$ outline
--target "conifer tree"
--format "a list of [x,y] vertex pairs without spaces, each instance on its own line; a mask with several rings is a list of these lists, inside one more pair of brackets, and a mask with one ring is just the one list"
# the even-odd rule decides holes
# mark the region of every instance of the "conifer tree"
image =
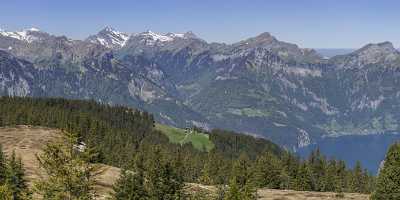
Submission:
[[144,186],[145,184],[145,180],[143,174],[143,172],[138,171],[134,172],[125,170],[123,170],[118,181],[116,183],[114,187],[114,199],[119,200],[127,199],[132,200],[140,200],[147,199],[148,195],[146,191]]
[[[218,156],[218,154],[213,151],[207,154],[207,159],[205,162],[201,171],[201,175],[199,179],[199,180],[202,184],[211,185],[220,184],[224,181],[222,176],[224,176],[223,172],[221,170],[224,164],[223,162],[223,158]],[[221,163],[217,165],[216,163]]]
[[335,187],[334,191],[337,192],[344,192],[347,187],[347,178],[346,166],[344,162],[345,161],[339,161],[337,164],[336,170],[335,181]]
[[242,200],[242,195],[239,188],[237,181],[235,178],[232,178],[230,181],[229,185],[229,189],[225,197],[225,200]]
[[0,185],[3,184],[5,184],[6,180],[6,176],[7,166],[6,156],[3,151],[2,145],[0,143]]
[[372,200],[396,200],[400,199],[400,147],[400,143],[396,143],[390,147],[386,156],[384,164],[383,169],[381,169],[378,177],[376,187],[374,192],[371,197]]
[[241,154],[237,160],[235,162],[233,166],[230,183],[229,186],[229,190],[226,199],[235,199],[250,200],[255,199],[255,192],[254,185],[251,179],[252,179],[251,169],[250,167],[251,163],[247,155],[245,154]]
[[266,187],[274,189],[278,189],[280,187],[281,183],[281,177],[282,165],[279,159],[271,153],[269,152],[268,152],[258,157],[252,170],[254,173],[253,178],[254,176],[254,183],[255,183],[257,187]]
[[337,173],[336,175],[337,170],[336,167],[337,167],[336,162],[335,160],[330,160],[326,168],[325,176],[322,177],[321,184],[321,191],[335,191],[336,183],[336,179]]
[[148,193],[150,199],[167,200],[174,200],[183,198],[184,195],[183,190],[183,181],[181,175],[177,174],[172,165],[169,161],[164,160],[160,149],[156,147],[156,150],[152,154],[148,162],[146,174],[146,180],[148,181],[147,188]]
[[26,181],[24,178],[25,175],[21,159],[16,157],[15,151],[13,151],[13,152],[9,160],[8,159],[6,174],[6,184],[11,191],[12,193],[13,199],[16,200],[23,199],[23,198],[26,194],[27,190],[27,186]]
[[119,200],[122,199],[161,200],[175,200],[184,199],[185,197],[183,190],[184,183],[183,182],[182,175],[176,171],[173,163],[164,158],[164,157],[159,147],[155,147],[155,149],[145,153],[140,151],[137,155],[133,165],[130,170],[126,170],[122,173],[120,178],[114,187],[115,193],[113,198]]
[[326,158],[322,156],[319,149],[318,148],[315,152],[313,151],[310,156],[308,163],[311,174],[311,178],[312,186],[311,190],[320,191],[324,188],[323,181],[323,177],[325,176],[326,166]]
[[299,159],[295,157],[289,152],[284,152],[283,156],[282,157],[282,166],[283,164],[282,170],[280,174],[280,180],[282,181],[280,187],[282,189],[296,189],[296,181],[300,163]]
[[48,177],[37,182],[34,187],[35,191],[42,196],[46,200],[62,200],[66,199],[73,200],[87,200],[94,199],[96,195],[94,189],[95,177],[100,173],[98,167],[88,162],[91,158],[91,155],[85,150],[77,148],[77,136],[69,133],[64,133],[64,137],[61,140],[47,144],[43,151],[43,153],[37,156],[40,166],[46,173]]
[[6,184],[2,185],[0,187],[0,200],[13,200],[13,193],[10,187]]
[[137,200],[148,199],[149,195],[146,189],[145,174],[146,167],[144,165],[145,162],[143,153],[138,153],[133,161],[129,165],[128,163],[127,169],[122,170],[120,177],[114,186],[114,199],[117,200],[127,199],[132,200]]
[[365,191],[364,186],[365,186],[363,172],[361,165],[362,164],[358,161],[357,161],[355,166],[351,173],[350,178],[350,183],[349,188],[351,192],[362,193]]
[[295,189],[297,190],[304,191],[310,191],[312,190],[312,186],[311,173],[308,165],[306,164],[308,163],[304,163],[300,164],[298,172],[296,179]]

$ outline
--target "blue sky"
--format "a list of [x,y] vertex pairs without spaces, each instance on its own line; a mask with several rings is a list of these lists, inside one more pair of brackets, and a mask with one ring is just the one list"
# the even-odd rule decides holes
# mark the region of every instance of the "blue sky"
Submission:
[[158,32],[184,32],[190,30],[209,42],[221,42],[232,43],[265,32],[270,32],[280,40],[295,43],[303,47],[322,48],[358,48],[368,43],[373,42],[392,41],[396,47],[400,47],[400,1],[392,0],[270,0],[161,0],[145,0],[141,1],[127,0],[70,0],[66,1],[56,0],[2,0],[0,4],[0,27],[7,30],[16,30],[24,28],[34,27],[58,35],[64,35],[76,39],[82,39],[108,25],[125,32],[141,32],[149,29]]

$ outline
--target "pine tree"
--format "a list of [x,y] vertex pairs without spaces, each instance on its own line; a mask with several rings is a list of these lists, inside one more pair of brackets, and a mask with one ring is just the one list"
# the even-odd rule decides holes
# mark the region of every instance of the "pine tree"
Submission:
[[165,200],[173,200],[184,199],[185,197],[183,190],[184,183],[183,182],[182,175],[174,168],[179,167],[177,163],[173,163],[169,160],[164,158],[160,148],[156,147],[148,152],[138,152],[133,165],[130,169],[123,172],[119,180],[114,187],[115,192],[114,199],[129,199],[136,200],[134,199]]
[[243,153],[239,157],[235,162],[232,169],[232,174],[231,179],[233,178],[237,183],[240,188],[242,188],[251,181],[251,174],[250,165],[251,165],[248,155]]
[[361,193],[366,190],[364,188],[365,183],[364,182],[363,171],[361,165],[362,164],[358,161],[357,161],[355,166],[351,173],[350,177],[350,181],[349,188],[351,192]]
[[5,184],[6,180],[6,176],[7,166],[6,156],[3,151],[2,145],[0,143],[0,184]]
[[242,195],[239,189],[239,187],[237,183],[237,180],[234,178],[232,178],[229,185],[229,189],[228,192],[225,197],[225,200],[242,200]]
[[297,190],[304,191],[311,191],[312,189],[312,183],[311,176],[311,172],[307,163],[303,163],[301,164],[300,164],[298,172],[296,179],[295,189]]
[[77,142],[77,136],[66,132],[62,140],[47,144],[43,151],[43,153],[37,156],[40,166],[47,173],[48,178],[39,181],[35,184],[34,188],[37,193],[43,196],[43,199],[52,200],[61,200],[65,199],[74,200],[80,200],[84,199],[87,200],[94,199],[96,195],[94,190],[95,178],[99,173],[99,168],[88,162],[91,158],[91,155],[85,150],[82,151],[76,146]]
[[23,198],[26,194],[27,190],[27,186],[26,181],[23,176],[25,176],[21,159],[16,157],[15,151],[13,151],[13,152],[9,160],[8,159],[6,174],[6,185],[8,186],[12,193],[13,199],[16,200],[23,199]]
[[144,177],[143,172],[139,171],[134,172],[125,170],[123,170],[118,181],[116,183],[114,187],[114,199],[119,200],[129,199],[130,200],[140,200],[147,199],[148,197],[147,190],[146,192],[145,185],[145,181]]
[[323,180],[324,175],[325,177],[326,165],[326,158],[322,156],[319,149],[318,148],[315,152],[313,151],[310,156],[309,159],[308,163],[311,174],[312,187],[311,190],[318,191],[322,191],[323,187],[324,189]]
[[173,166],[170,162],[163,159],[163,156],[159,148],[157,148],[152,154],[146,167],[147,169],[145,178],[148,182],[146,187],[149,195],[149,199],[168,200],[174,200],[183,198],[184,195],[183,190],[183,181],[181,175],[177,174]]
[[[224,161],[222,157],[218,156],[218,154],[213,151],[207,154],[207,158],[201,171],[201,175],[198,181],[202,183],[202,184],[211,185],[220,184],[224,183],[223,177],[224,175],[222,171],[224,163],[223,161]],[[219,163],[218,165],[214,163]]]
[[377,181],[376,187],[374,192],[371,197],[372,200],[396,200],[400,199],[400,143],[396,143],[390,147],[386,156],[383,168],[380,172]]
[[0,200],[13,200],[13,193],[10,187],[6,184],[2,185],[0,187]]
[[115,200],[122,200],[126,199],[133,200],[142,200],[150,198],[147,189],[146,191],[145,172],[146,170],[144,157],[143,153],[138,153],[135,157],[135,159],[127,165],[128,170],[124,169],[121,173],[120,177],[114,186],[114,194],[113,196]]
[[274,189],[278,189],[280,187],[281,183],[281,177],[282,165],[279,159],[271,153],[267,152],[261,156],[260,155],[256,161],[256,162],[252,171],[254,171],[254,183],[259,187],[266,187]]
[[321,191],[325,191],[323,192],[330,191],[335,191],[336,177],[336,171],[337,173],[336,166],[337,168],[336,161],[334,160],[330,160],[326,169],[325,175],[326,176],[322,177],[321,184]]
[[335,181],[335,187],[334,191],[339,193],[344,192],[347,187],[347,177],[346,166],[344,162],[345,161],[339,161],[337,164],[336,170]]
[[230,183],[229,186],[229,191],[227,195],[226,199],[232,199],[236,200],[238,198],[242,200],[251,200],[256,198],[255,193],[254,184],[251,179],[252,179],[251,169],[250,167],[251,163],[247,155],[245,154],[241,154],[237,160],[235,162],[233,166]]
[[285,152],[282,157],[282,164],[283,166],[280,174],[280,178],[281,182],[280,187],[282,189],[296,189],[296,182],[298,174],[299,166],[300,162],[298,158],[294,157],[290,152]]

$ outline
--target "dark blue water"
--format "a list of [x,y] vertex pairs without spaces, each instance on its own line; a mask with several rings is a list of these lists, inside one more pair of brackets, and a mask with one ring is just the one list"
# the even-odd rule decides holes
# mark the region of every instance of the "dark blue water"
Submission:
[[353,167],[358,159],[364,167],[368,169],[372,173],[376,173],[379,167],[380,162],[385,158],[385,155],[390,145],[397,141],[400,141],[400,135],[392,134],[382,134],[380,135],[354,136],[345,136],[334,138],[325,138],[319,141],[317,145],[311,145],[307,147],[301,149],[300,148],[298,152],[301,157],[307,157],[311,151],[319,147],[321,152],[326,155],[330,158],[335,158],[340,159],[346,161],[346,164],[351,167]]

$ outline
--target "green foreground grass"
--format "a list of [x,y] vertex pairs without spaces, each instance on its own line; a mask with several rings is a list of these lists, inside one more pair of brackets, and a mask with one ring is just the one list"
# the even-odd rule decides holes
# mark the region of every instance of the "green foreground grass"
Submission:
[[161,124],[156,124],[156,129],[159,130],[166,135],[171,143],[179,144],[183,145],[181,144],[191,143],[193,146],[195,148],[202,151],[207,151],[207,152],[214,148],[214,145],[211,140],[210,142],[209,135],[207,134],[197,132],[189,133],[185,133],[185,130]]

